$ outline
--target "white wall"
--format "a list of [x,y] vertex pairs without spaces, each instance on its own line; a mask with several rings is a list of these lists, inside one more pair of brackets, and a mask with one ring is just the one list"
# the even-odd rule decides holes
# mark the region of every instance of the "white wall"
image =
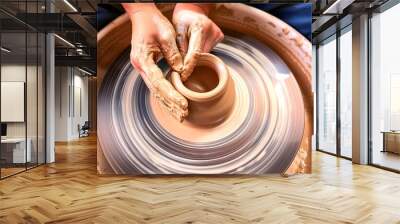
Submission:
[[68,110],[69,106],[69,97],[68,95],[70,82],[69,69],[68,67],[56,67],[55,70],[55,128],[55,141],[68,141],[69,126],[68,122],[69,112]]
[[25,82],[8,82],[2,81],[1,84],[1,122],[24,122],[25,118],[24,119],[25,97]]
[[[28,73],[29,74],[33,74],[33,71],[36,75],[36,67],[30,66],[25,67],[25,65],[11,64],[5,64],[1,66],[1,81],[8,82],[18,81],[19,82],[26,82],[25,78],[26,74],[26,68]],[[7,122],[7,137],[25,137],[25,122]],[[28,92],[27,95],[29,97],[36,97],[36,88],[33,92]],[[28,123],[34,119],[29,116],[32,114],[28,114]],[[7,110],[7,108],[1,108],[1,110]],[[33,101],[28,99],[27,98],[28,102]],[[29,128],[33,125],[28,125]],[[36,119],[36,114],[34,114],[34,115]],[[36,81],[34,84],[36,85]]]
[[[45,139],[44,137],[45,133],[44,98],[45,100],[44,91],[44,76],[41,66],[37,67],[31,65],[25,66],[25,64],[3,64],[1,67],[1,82],[24,82],[26,85],[26,106],[24,105],[21,109],[22,114],[26,112],[27,120],[20,122],[6,122],[7,126],[7,138],[23,138],[27,136],[31,143],[30,147],[32,152],[32,161],[36,162],[36,158],[38,158],[40,163],[44,162]],[[4,111],[13,109],[9,107],[2,107],[1,110]],[[7,97],[6,95],[2,95],[2,98]],[[6,111],[9,113],[13,113],[13,111]]]
[[73,94],[75,94],[73,97],[75,102],[74,103],[74,107],[72,110],[74,116],[72,116],[73,118],[71,121],[71,126],[73,127],[71,131],[71,135],[75,138],[77,138],[79,134],[78,131],[78,127],[77,129],[78,124],[83,125],[85,121],[88,121],[88,78],[80,75],[83,73],[79,73],[79,75],[74,74],[74,90]]
[[78,124],[83,125],[88,119],[88,78],[82,75],[85,75],[75,68],[69,67],[56,67],[55,75],[56,80],[55,84],[56,88],[55,95],[55,141],[67,141],[79,138],[78,128]]
[[[1,81],[12,81],[25,82],[25,77],[26,73],[25,68],[26,70],[25,65],[11,64],[6,64],[1,66]],[[25,123],[23,122],[13,122],[11,123],[7,123],[7,136],[10,137],[25,137]],[[1,108],[1,110],[7,110],[7,108]],[[30,69],[32,68],[28,68],[28,70]]]

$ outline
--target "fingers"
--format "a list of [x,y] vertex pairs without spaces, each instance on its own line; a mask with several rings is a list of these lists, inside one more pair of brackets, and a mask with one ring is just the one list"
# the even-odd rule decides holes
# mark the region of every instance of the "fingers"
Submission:
[[176,37],[175,32],[174,32],[172,27],[171,26],[171,30],[165,31],[161,31],[164,32],[160,34],[159,41],[161,48],[163,54],[168,63],[172,68],[174,71],[181,72],[183,68],[183,60],[175,41]]
[[175,27],[177,34],[177,42],[178,48],[183,58],[186,54],[188,50],[188,39],[187,35],[188,35],[187,27],[185,24],[181,24],[179,23],[175,25]]
[[207,53],[211,51],[219,42],[223,40],[224,36],[224,35],[220,29],[219,27],[215,26],[212,28],[214,29],[212,37],[211,37],[206,41],[205,42],[203,50],[203,52]]
[[159,91],[156,97],[160,100],[162,106],[166,107],[170,114],[175,117],[175,118],[181,122],[188,114],[188,101],[182,95],[177,92],[171,84],[170,82],[165,79],[161,79],[163,80],[158,80],[157,87]]
[[168,110],[171,115],[179,121],[183,121],[184,117],[188,116],[188,101],[181,94],[177,92],[171,84],[165,78],[162,72],[159,67],[155,64],[154,57],[155,54],[158,54],[159,50],[154,47],[149,47],[142,51],[141,50],[141,54],[135,53],[131,53],[132,64],[136,64],[135,69],[136,67],[140,68],[141,75],[146,84],[149,88],[152,93],[163,107]]
[[155,57],[160,54],[159,50],[156,46],[152,46],[139,41],[134,41],[136,42],[132,42],[132,47],[131,51],[130,56],[131,63],[135,69],[139,72],[146,85],[150,90],[152,92],[156,91],[156,90],[153,84],[155,80],[163,78],[163,75],[160,69],[155,65],[154,58]]
[[[200,20],[197,22],[192,24],[189,29],[189,41],[187,49],[187,53],[184,57],[184,64],[183,71],[181,74],[181,78],[183,82],[190,76],[194,69],[197,64],[197,61],[200,53],[207,53],[211,51],[215,46],[219,42],[225,37],[220,29],[220,28],[210,21],[204,21]],[[182,38],[183,44],[188,41]],[[187,39],[187,34],[183,34],[184,35]]]
[[199,54],[200,52],[201,54],[204,43],[203,33],[201,27],[194,26],[190,31],[190,36],[187,53],[185,56],[184,61],[183,73],[182,71],[181,76],[182,81],[185,81],[190,75],[193,71],[193,70],[196,65]]

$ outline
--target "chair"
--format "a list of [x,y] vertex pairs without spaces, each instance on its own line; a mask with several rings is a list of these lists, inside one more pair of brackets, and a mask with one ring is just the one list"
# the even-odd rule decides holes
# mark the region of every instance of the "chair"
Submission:
[[79,138],[84,137],[90,136],[89,135],[90,124],[89,121],[85,121],[85,122],[81,127],[78,123],[78,126]]

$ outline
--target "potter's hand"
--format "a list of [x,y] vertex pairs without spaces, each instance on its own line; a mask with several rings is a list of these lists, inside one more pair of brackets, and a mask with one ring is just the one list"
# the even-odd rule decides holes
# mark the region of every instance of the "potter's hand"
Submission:
[[213,21],[208,18],[208,13],[210,12],[212,5],[208,4],[200,4],[178,3],[175,7],[173,15],[173,22],[177,35],[177,40],[179,49],[184,59],[184,64],[183,71],[181,74],[181,78],[184,82],[189,77],[196,65],[199,53],[209,53],[215,45],[224,38],[224,35],[218,26]]
[[160,12],[153,3],[124,3],[123,6],[131,19],[132,25],[131,54],[130,54],[131,62],[135,69],[139,71],[143,79],[151,92],[159,101],[162,106],[166,107],[171,114],[181,122],[188,114],[188,102],[181,94],[176,91],[169,81],[166,80],[162,72],[156,64],[162,53],[172,69],[178,72],[182,71],[183,65],[182,58],[176,44],[176,36],[172,24]]

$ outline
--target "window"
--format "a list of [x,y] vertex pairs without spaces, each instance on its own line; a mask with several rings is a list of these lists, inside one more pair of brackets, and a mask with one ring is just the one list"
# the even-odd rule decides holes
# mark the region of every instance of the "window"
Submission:
[[[1,49],[0,66],[0,75],[1,105],[0,103],[2,137],[0,147],[0,178],[4,178],[11,175],[18,173],[45,163],[45,60],[46,56],[45,49],[45,35],[37,30],[8,14],[0,12],[0,17],[8,22],[0,23],[0,45]],[[26,15],[25,12],[30,13],[39,13],[42,9],[43,1],[23,2],[10,1],[0,6],[8,6],[19,9],[20,16]]]
[[352,34],[351,25],[343,30],[340,39],[340,155],[348,158],[352,158]]
[[397,27],[400,20],[400,5],[397,5],[379,14],[375,14],[371,19],[371,77],[370,118],[371,123],[370,128],[370,134],[372,145],[370,155],[372,164],[396,170],[400,170],[400,102],[399,98],[400,94],[400,64],[398,58],[398,52],[400,52],[400,45],[397,43],[400,38],[400,33],[399,29],[393,29],[393,27]]
[[331,153],[336,153],[336,83],[336,38],[335,36],[325,43],[319,45],[318,52],[318,98],[317,102],[318,106],[318,142],[317,149]]

